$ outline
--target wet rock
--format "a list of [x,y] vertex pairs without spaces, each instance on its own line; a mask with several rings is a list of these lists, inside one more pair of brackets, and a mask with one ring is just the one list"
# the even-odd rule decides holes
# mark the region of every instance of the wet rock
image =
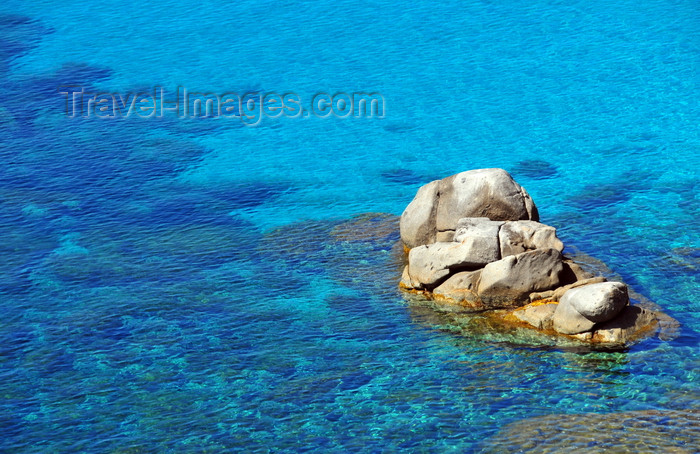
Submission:
[[477,308],[481,307],[480,300],[477,294],[477,288],[481,270],[475,271],[468,271],[456,273],[440,285],[433,290],[433,295],[439,298],[462,305],[466,307]]
[[519,309],[515,310],[512,314],[514,317],[523,322],[527,323],[537,329],[548,329],[551,325],[551,319],[557,307],[556,304],[549,303],[549,304],[532,305]]
[[403,268],[402,276],[400,281],[399,286],[404,289],[412,289],[420,286],[420,283],[417,282],[415,283],[411,280],[410,275],[408,271],[408,265]]
[[565,334],[576,334],[591,330],[596,323],[600,323],[610,320],[618,314],[623,308],[629,304],[629,298],[626,285],[618,282],[604,282],[582,286],[568,290],[562,297],[553,318],[553,326],[556,331]]
[[592,339],[595,342],[622,345],[628,344],[646,334],[652,331],[656,331],[658,327],[658,317],[655,312],[636,306],[625,306],[618,315],[611,320],[597,326]]

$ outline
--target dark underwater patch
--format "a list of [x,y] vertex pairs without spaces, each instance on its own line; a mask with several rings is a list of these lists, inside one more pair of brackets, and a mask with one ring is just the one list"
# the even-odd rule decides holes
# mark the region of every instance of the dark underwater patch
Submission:
[[381,173],[381,177],[386,181],[392,183],[406,185],[416,185],[427,182],[426,179],[419,175],[415,172],[409,169],[391,169],[393,170],[388,170]]
[[601,210],[619,204],[623,203],[630,199],[633,191],[620,184],[612,183],[607,184],[589,185],[578,195],[570,199],[570,204],[580,210],[587,212]]
[[25,429],[28,430],[26,422],[23,418],[28,415],[23,415],[17,411],[26,403],[22,402],[8,402],[7,408],[0,412],[0,427],[2,427],[3,438],[8,437],[14,437],[19,438],[24,433]]
[[[214,224],[231,225],[230,211],[254,208],[292,190],[289,184],[260,182],[229,183],[212,188],[172,184],[167,179],[199,161],[208,150],[185,140],[145,138],[144,122],[124,121],[71,120],[65,119],[45,128],[37,128],[31,135],[10,139],[10,144],[0,154],[14,165],[5,168],[0,187],[6,187],[9,192],[21,191],[32,196],[47,213],[43,218],[37,218],[46,228],[55,223],[57,228],[66,228],[65,222],[73,217],[81,230],[104,224],[118,223],[132,225],[161,227],[165,225]],[[70,207],[63,204],[69,201],[75,205]],[[51,194],[63,194],[58,199]]]
[[678,247],[666,252],[661,259],[661,263],[663,267],[673,269],[676,273],[680,273],[693,275],[699,271],[700,271],[700,248],[694,247]]
[[276,266],[288,266],[292,268],[307,266],[316,268],[325,261],[324,251],[329,238],[331,229],[339,223],[335,221],[319,221],[311,220],[285,225],[265,233],[259,244],[259,253],[271,262],[277,262]]
[[558,167],[547,161],[535,159],[532,160],[526,160],[518,162],[511,170],[511,172],[516,179],[521,176],[532,179],[539,180],[558,177]]
[[[4,223],[0,231],[3,241],[0,247],[0,255],[4,258],[0,263],[0,294],[15,295],[21,295],[27,293],[33,286],[31,276],[34,269],[49,252],[58,246],[58,241],[51,235],[41,231],[33,229],[32,225],[21,225],[14,219]],[[0,205],[2,211],[6,211],[7,207]]]
[[[232,222],[216,224],[183,224],[173,225],[161,224],[155,228],[117,223],[95,225],[93,230],[84,232],[74,243],[85,250],[74,253],[51,253],[37,265],[35,276],[70,287],[93,288],[115,286],[130,288],[152,287],[164,295],[177,288],[187,294],[188,285],[206,280],[208,271],[231,263],[250,260],[255,251],[261,234],[248,222],[229,217]],[[216,291],[215,286],[204,285],[203,291]],[[162,287],[171,288],[164,291]]]
[[340,380],[338,387],[341,391],[345,391],[354,390],[371,382],[372,377],[364,372],[358,371],[343,376]]
[[45,86],[47,91],[52,89],[55,90],[61,85],[68,85],[88,87],[94,88],[94,84],[109,78],[114,74],[112,68],[94,66],[78,62],[71,62],[64,64],[51,75],[36,79],[35,83]]
[[329,308],[335,313],[348,317],[369,317],[374,311],[368,302],[368,298],[345,294],[340,295],[332,295],[326,299]]
[[659,175],[651,172],[639,171],[631,170],[621,175],[614,181],[603,183],[595,183],[587,185],[576,195],[569,198],[566,203],[580,211],[587,212],[595,212],[598,217],[602,216],[601,210],[624,203],[637,193],[647,191],[652,187],[653,182],[659,178]]
[[194,224],[228,225],[236,228],[241,221],[230,213],[239,210],[253,209],[295,189],[286,183],[234,183],[220,185],[212,188],[195,185],[172,185],[165,182],[162,188],[136,195],[137,205],[131,207],[131,213],[126,207],[122,208],[125,224],[160,227],[170,225],[184,226]]
[[43,25],[38,21],[25,16],[10,14],[2,14],[0,17],[0,74],[7,72],[8,66],[12,59],[22,56],[34,48],[43,37],[48,34],[53,32],[52,29]]
[[64,372],[73,372],[73,365],[76,358],[75,354],[64,348],[52,349],[46,353],[46,355],[38,358],[46,374],[52,374]]
[[225,197],[228,202],[231,203],[234,209],[244,209],[256,207],[265,203],[272,199],[289,192],[293,190],[293,187],[282,183],[271,183],[256,182],[252,183],[239,183],[228,185],[215,191]]
[[636,140],[632,138],[630,143],[620,143],[608,148],[595,151],[602,155],[608,157],[620,158],[633,155],[651,156],[655,156],[658,146],[647,144],[643,144],[644,140]]
[[[67,106],[67,97],[73,96],[60,93],[61,87],[70,86],[77,86],[82,87],[88,92],[96,93],[95,84],[112,76],[112,69],[101,67],[96,67],[80,63],[67,63],[51,73],[42,75],[32,75],[28,77],[14,78],[5,82],[0,88],[0,104],[20,126],[27,126],[45,110],[49,110],[65,115],[72,114],[72,106]],[[32,102],[28,102],[28,96],[32,97]],[[85,106],[88,101],[84,101]]]
[[383,125],[383,129],[388,132],[395,133],[407,133],[415,129],[416,127],[415,125],[398,123],[392,123],[384,126]]

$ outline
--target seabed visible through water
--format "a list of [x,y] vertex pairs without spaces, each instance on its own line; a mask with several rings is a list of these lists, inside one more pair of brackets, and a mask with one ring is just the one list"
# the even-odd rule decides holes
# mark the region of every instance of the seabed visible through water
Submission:
[[[4,315],[0,328],[0,452],[549,452],[578,451],[695,452],[698,438],[698,191],[700,100],[697,82],[700,13],[692,2],[618,0],[607,5],[503,2],[213,2],[185,5],[168,2],[9,2],[0,6],[0,232],[2,239],[0,286]],[[431,308],[410,303],[399,291],[395,220],[422,184],[466,169],[504,167],[530,192],[545,223],[555,226],[564,243],[602,261],[636,291],[682,323],[673,340],[651,339],[624,351],[586,352],[528,346],[464,331]],[[376,91],[387,100],[385,118],[265,118],[256,128],[223,119],[67,118],[59,86],[68,84],[111,93],[127,93],[158,86],[217,92],[294,92],[307,101],[316,93]]]

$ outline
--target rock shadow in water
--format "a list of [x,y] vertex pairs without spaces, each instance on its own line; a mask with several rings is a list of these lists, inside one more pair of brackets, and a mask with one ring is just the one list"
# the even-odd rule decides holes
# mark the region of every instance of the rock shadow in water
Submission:
[[547,161],[535,159],[531,160],[526,160],[518,162],[511,170],[511,173],[515,176],[521,176],[532,179],[538,180],[554,178],[558,177],[558,167]]
[[581,212],[586,213],[595,211],[597,217],[601,218],[607,208],[627,202],[635,193],[647,191],[660,176],[651,172],[628,171],[618,177],[615,181],[602,184],[596,183],[587,185],[576,195],[569,197],[566,203]]

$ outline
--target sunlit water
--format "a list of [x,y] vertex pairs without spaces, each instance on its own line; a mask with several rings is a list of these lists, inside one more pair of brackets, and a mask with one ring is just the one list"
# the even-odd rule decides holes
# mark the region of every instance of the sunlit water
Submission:
[[[694,1],[537,2],[279,2],[263,1],[178,3],[161,0],[150,2],[5,2],[0,8],[0,116],[3,165],[0,169],[1,294],[4,314],[0,329],[0,450],[28,452],[296,452],[466,452],[484,450],[506,424],[549,415],[697,409],[698,329],[700,114],[700,8]],[[681,322],[680,336],[672,340],[650,339],[626,351],[588,353],[526,347],[460,331],[426,308],[409,304],[397,290],[396,225],[390,217],[363,218],[348,226],[354,215],[371,212],[399,215],[422,184],[466,169],[504,167],[531,193],[545,222],[555,226],[566,244],[602,260],[629,284]],[[124,119],[66,118],[65,100],[56,87],[67,83],[120,94],[157,86],[217,92],[294,92],[307,102],[317,92],[380,92],[386,100],[386,118],[265,119],[255,128],[230,119]],[[665,443],[693,452],[686,436]]]

